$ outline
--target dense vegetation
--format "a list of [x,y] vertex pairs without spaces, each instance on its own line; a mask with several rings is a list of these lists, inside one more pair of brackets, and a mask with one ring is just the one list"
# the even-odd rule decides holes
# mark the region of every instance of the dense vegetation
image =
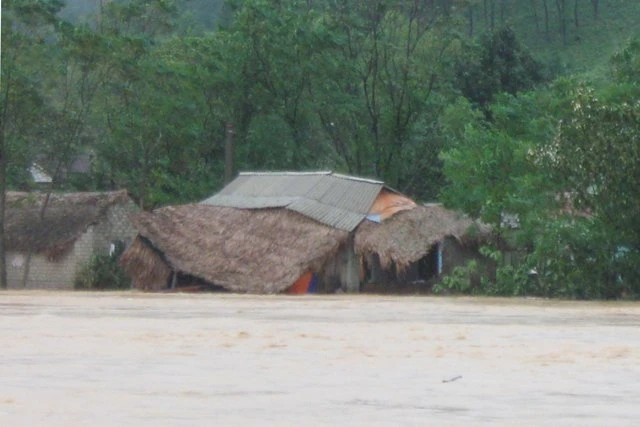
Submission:
[[[452,290],[510,295],[527,294],[581,298],[637,297],[640,293],[640,103],[640,41],[631,39],[640,10],[635,0],[535,0],[524,2],[489,0],[291,0],[287,2],[265,0],[205,1],[187,0],[71,1],[65,6],[61,0],[4,0],[2,12],[2,82],[0,104],[0,190],[33,188],[28,168],[36,162],[54,178],[51,188],[87,190],[126,187],[143,208],[199,200],[221,188],[225,174],[225,145],[233,145],[235,170],[296,169],[329,169],[378,178],[422,201],[438,199],[494,225],[500,238],[484,251],[498,263],[497,276],[472,287],[464,270],[447,282]],[[92,153],[92,173],[76,177],[69,166],[79,153]]]

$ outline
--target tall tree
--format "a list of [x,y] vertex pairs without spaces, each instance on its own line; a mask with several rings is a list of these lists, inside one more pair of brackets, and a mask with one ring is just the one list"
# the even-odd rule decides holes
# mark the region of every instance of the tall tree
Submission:
[[[580,88],[576,94],[571,116],[561,124],[560,131],[553,147],[553,162],[558,174],[564,181],[575,206],[590,213],[591,232],[594,236],[600,236],[598,243],[601,255],[591,261],[601,266],[604,274],[599,280],[610,289],[621,284],[627,293],[637,294],[640,290],[637,285],[640,281],[640,272],[637,267],[640,260],[640,224],[637,213],[640,209],[640,104],[633,99],[621,100],[609,100],[600,98],[590,88]],[[619,295],[619,291],[613,290],[612,295]]]
[[470,45],[465,48],[465,55],[460,55],[456,65],[457,84],[464,96],[472,102],[483,108],[490,104],[496,94],[504,92],[514,95],[521,91],[530,89],[544,80],[543,67],[518,40],[514,31],[508,26],[498,31],[484,36],[477,45]]
[[599,18],[599,10],[600,0],[591,0],[593,15],[596,20]]
[[[421,2],[398,2],[393,9],[384,2],[374,2],[365,8],[349,2],[342,2],[334,7],[335,15],[331,22],[336,46],[324,53],[319,77],[311,89],[323,127],[336,153],[340,156],[350,172],[383,178],[391,184],[403,186],[409,184],[403,174],[417,166],[421,160],[436,161],[433,137],[417,136],[429,127],[421,125],[432,101],[438,96],[446,96],[448,86],[446,54],[454,47],[455,36],[447,32],[455,27],[447,19],[451,4],[441,8]],[[408,154],[415,153],[413,144],[421,144],[423,156],[417,158]]]
[[110,73],[108,84],[102,98],[103,126],[108,130],[97,146],[99,163],[102,174],[118,186],[126,187],[144,208],[150,208],[163,204],[201,198],[222,181],[222,142],[224,137],[222,123],[217,110],[217,103],[222,103],[222,99],[211,99],[210,81],[214,70],[208,68],[212,53],[208,36],[177,37],[173,32],[177,17],[175,3],[157,0],[138,0],[125,4],[110,3],[101,18],[104,35],[114,52],[105,57]]
[[52,46],[55,42],[57,21],[56,14],[62,5],[61,1],[29,1],[5,0],[2,12],[2,39],[3,43],[2,56],[0,99],[0,288],[6,288],[5,236],[4,231],[6,186],[24,185],[28,180],[26,172],[34,153],[31,151],[41,144],[48,134],[46,127],[51,117],[51,100],[47,98],[45,90],[51,68]]
[[567,22],[566,11],[567,7],[566,6],[566,0],[555,0],[558,19],[559,28],[561,33],[563,44],[567,44]]

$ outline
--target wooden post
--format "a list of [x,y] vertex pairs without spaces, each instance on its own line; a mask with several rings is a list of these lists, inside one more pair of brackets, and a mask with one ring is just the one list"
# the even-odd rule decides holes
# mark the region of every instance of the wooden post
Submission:
[[8,285],[7,280],[5,236],[5,229],[6,183],[6,163],[4,141],[4,131],[1,124],[0,127],[0,289],[7,289]]
[[228,122],[226,125],[225,152],[225,184],[227,184],[233,180],[233,165],[234,149],[235,131],[234,127],[232,123]]
[[358,293],[360,289],[359,261],[355,253],[353,238],[352,236],[345,248],[346,266],[345,264],[346,272],[345,282],[344,285],[346,293]]
[[177,280],[177,273],[175,269],[172,274],[171,284],[170,285],[170,289],[173,290],[176,288]]

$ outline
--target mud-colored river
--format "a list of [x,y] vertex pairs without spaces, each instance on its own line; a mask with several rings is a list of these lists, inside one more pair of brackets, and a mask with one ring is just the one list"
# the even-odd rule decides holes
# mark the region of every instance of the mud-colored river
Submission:
[[640,426],[640,303],[582,303],[529,300],[459,298],[346,296],[324,297],[262,297],[206,294],[198,295],[150,295],[134,293],[89,293],[1,292],[0,297],[0,426],[378,426],[505,425]]

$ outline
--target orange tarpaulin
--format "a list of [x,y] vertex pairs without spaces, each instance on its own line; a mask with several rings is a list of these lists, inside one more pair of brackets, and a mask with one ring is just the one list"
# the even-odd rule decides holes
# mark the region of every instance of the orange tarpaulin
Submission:
[[382,190],[374,202],[369,212],[370,215],[378,215],[381,221],[382,221],[392,216],[396,213],[400,211],[412,209],[416,207],[416,203],[409,198],[403,195],[391,192],[386,190]]
[[289,288],[288,287],[287,293],[292,294],[306,294],[309,290],[309,286],[313,278],[313,272],[308,272],[303,275]]

